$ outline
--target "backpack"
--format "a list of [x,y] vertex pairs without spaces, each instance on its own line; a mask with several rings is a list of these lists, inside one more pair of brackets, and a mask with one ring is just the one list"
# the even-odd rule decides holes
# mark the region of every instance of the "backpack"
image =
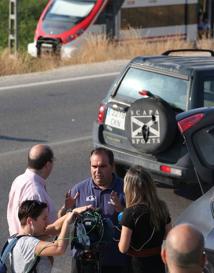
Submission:
[[[28,235],[21,235],[17,236],[16,234],[9,238],[10,239],[12,240],[6,242],[1,252],[0,259],[0,273],[7,273],[7,270],[6,261],[9,255],[12,251],[16,244],[19,239],[24,236],[30,236]],[[36,256],[35,263],[34,261],[33,265],[29,271],[25,273],[30,273],[34,271],[40,259],[40,257]]]

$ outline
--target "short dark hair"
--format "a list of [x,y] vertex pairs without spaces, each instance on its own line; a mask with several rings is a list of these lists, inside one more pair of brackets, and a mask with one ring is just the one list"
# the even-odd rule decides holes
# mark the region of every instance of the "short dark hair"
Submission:
[[41,202],[37,200],[26,200],[21,203],[21,204],[18,211],[18,217],[21,224],[21,225],[25,225],[26,223],[27,218],[30,217],[35,220],[36,220],[38,216],[40,216],[43,210],[49,206],[44,202]]
[[95,154],[95,155],[99,154],[104,153],[107,155],[109,162],[109,164],[113,166],[114,162],[114,155],[112,151],[102,147],[98,147],[94,149],[93,149],[90,154],[90,159],[91,157],[91,156]]
[[52,162],[54,158],[54,156],[53,152],[50,147],[46,145],[43,150],[36,158],[32,159],[30,156],[30,152],[29,150],[28,157],[28,167],[33,168],[31,169],[39,170],[43,168],[47,162]]

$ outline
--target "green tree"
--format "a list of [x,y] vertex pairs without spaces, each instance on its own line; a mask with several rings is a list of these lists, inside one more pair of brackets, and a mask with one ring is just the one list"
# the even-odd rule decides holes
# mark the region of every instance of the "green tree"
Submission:
[[[16,0],[18,5],[18,33],[19,45],[19,49],[24,50],[26,50],[27,46],[28,43],[33,41],[36,27],[39,18],[44,8],[48,1],[49,0]],[[0,48],[6,48],[8,45],[8,40],[9,28],[8,30],[9,22],[9,0],[0,0],[0,14],[1,18],[0,29]]]
[[8,0],[1,0],[0,3],[0,36],[0,48],[2,48],[7,47],[8,35],[8,21],[9,7]]
[[18,0],[20,1],[18,9],[19,27],[19,35],[20,49],[26,49],[28,43],[33,42],[34,36],[35,31],[38,20],[44,8],[48,1],[46,0]]

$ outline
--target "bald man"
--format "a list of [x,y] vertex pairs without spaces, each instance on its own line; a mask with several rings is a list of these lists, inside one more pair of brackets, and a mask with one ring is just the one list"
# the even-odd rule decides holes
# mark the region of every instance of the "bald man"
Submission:
[[20,175],[13,181],[9,195],[9,198],[7,210],[7,218],[9,229],[10,236],[19,232],[20,225],[18,217],[18,210],[21,203],[26,200],[36,200],[47,203],[49,212],[49,224],[55,221],[57,217],[56,211],[52,200],[48,194],[46,190],[46,180],[49,176],[52,170],[54,161],[54,156],[53,152],[49,146],[41,144],[37,144],[30,149],[28,155],[28,164],[27,168],[24,173]]
[[202,273],[203,269],[206,259],[204,251],[204,238],[201,232],[199,231],[193,226],[189,224],[181,224],[174,227],[168,234],[165,242],[163,246],[161,255],[163,260],[167,267],[170,273]]

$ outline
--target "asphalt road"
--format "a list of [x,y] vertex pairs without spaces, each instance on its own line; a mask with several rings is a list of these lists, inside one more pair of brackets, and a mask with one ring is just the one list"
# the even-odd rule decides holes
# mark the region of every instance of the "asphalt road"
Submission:
[[[96,119],[99,102],[104,96],[120,70],[121,70],[128,61],[118,62],[109,62],[97,64],[69,67],[44,73],[37,73],[29,75],[13,76],[0,78],[0,117],[1,122],[0,133],[0,178],[1,188],[0,193],[1,207],[1,212],[0,225],[1,229],[0,238],[0,247],[8,236],[8,229],[6,219],[6,209],[9,191],[11,183],[16,176],[24,171],[26,166],[26,157],[29,147],[37,143],[47,143],[54,149],[56,160],[54,169],[48,180],[48,190],[50,194],[55,201],[57,209],[63,202],[65,193],[71,186],[89,175],[89,153],[92,148],[91,132],[93,120]],[[158,188],[159,196],[168,203],[173,222],[178,214],[192,201],[189,199],[176,194],[173,189],[163,188]],[[63,257],[57,258],[54,270],[54,272],[62,272],[66,273],[71,271],[71,266],[69,253]]]

